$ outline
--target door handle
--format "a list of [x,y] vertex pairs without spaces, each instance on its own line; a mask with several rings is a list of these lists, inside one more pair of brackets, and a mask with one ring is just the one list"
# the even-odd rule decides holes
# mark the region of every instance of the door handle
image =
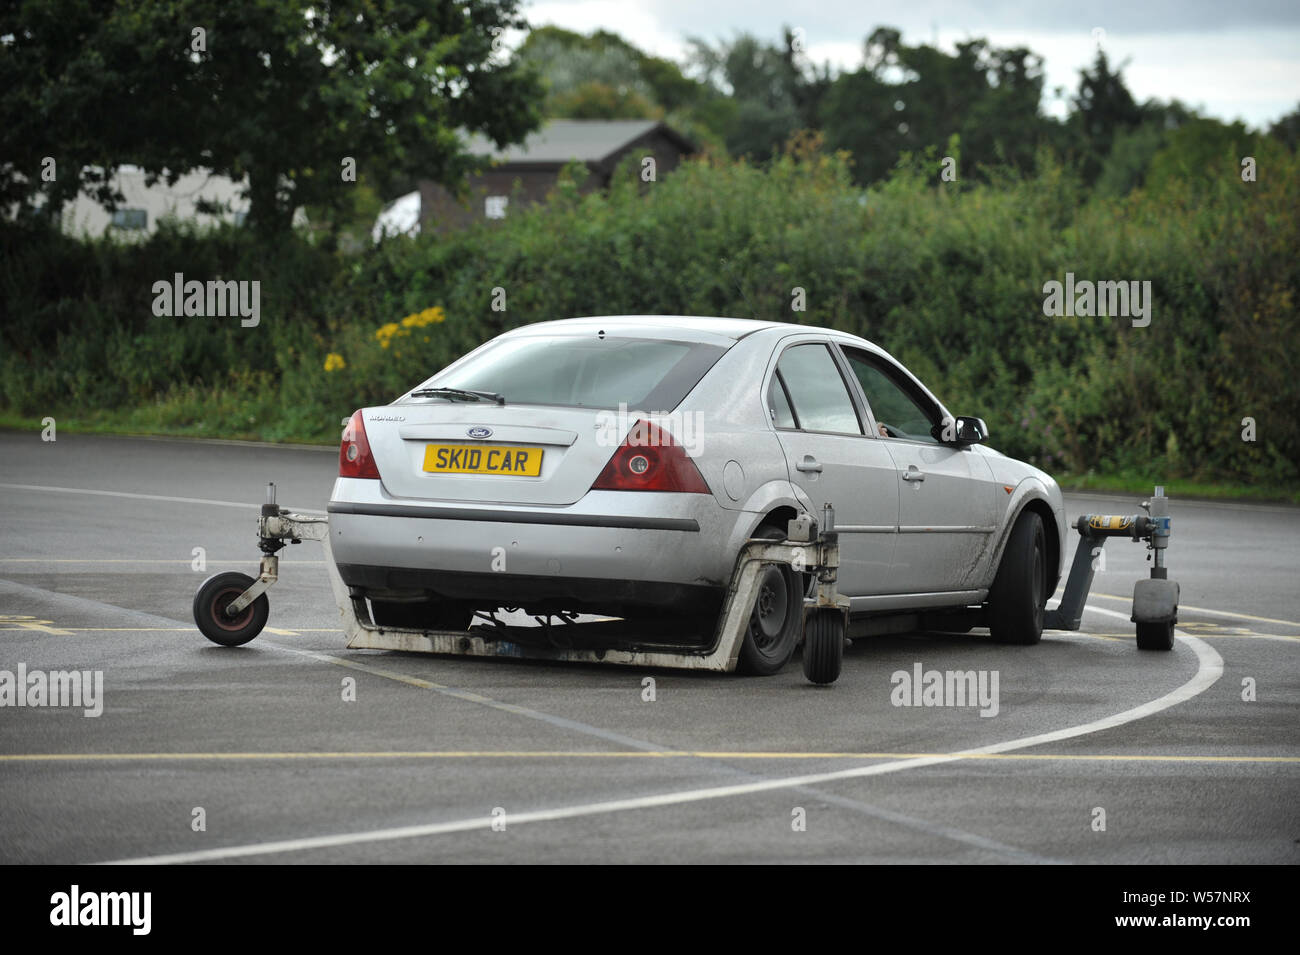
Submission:
[[921,482],[925,480],[925,474],[914,465],[909,465],[907,470],[901,476],[904,481],[913,482]]
[[821,464],[812,455],[805,455],[800,463],[796,465],[796,469],[802,472],[822,472],[823,468]]

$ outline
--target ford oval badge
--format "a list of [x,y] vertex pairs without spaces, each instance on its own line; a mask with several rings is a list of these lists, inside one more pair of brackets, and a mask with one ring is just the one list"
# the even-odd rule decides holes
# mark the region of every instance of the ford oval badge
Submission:
[[490,437],[493,433],[492,429],[485,427],[475,427],[467,430],[467,434],[470,438],[483,439]]

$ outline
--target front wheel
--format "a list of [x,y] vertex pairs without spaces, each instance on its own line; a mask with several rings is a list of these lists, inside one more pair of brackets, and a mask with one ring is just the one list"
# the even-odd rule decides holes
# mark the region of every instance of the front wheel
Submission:
[[235,617],[225,614],[227,606],[254,584],[254,579],[245,574],[236,572],[222,572],[205,580],[194,597],[192,609],[195,621],[201,632],[210,640],[222,646],[238,646],[248,643],[261,632],[269,617],[269,602],[264,592]]
[[1042,520],[1036,512],[1026,510],[1019,515],[1009,538],[995,579],[989,593],[989,625],[992,637],[1002,643],[1025,645],[1038,644],[1042,633],[1047,595],[1046,543]]

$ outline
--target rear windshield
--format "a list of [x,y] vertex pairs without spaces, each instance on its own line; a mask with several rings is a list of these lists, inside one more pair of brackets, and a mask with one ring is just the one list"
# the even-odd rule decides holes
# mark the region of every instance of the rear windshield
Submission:
[[502,339],[487,346],[453,371],[437,376],[425,385],[496,392],[509,403],[535,404],[616,409],[623,403],[629,408],[650,411],[672,411],[726,350],[719,345],[635,338],[593,337],[529,337]]

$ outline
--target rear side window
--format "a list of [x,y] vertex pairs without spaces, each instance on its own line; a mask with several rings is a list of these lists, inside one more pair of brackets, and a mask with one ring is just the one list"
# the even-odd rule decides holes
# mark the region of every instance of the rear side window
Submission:
[[782,429],[796,429],[798,425],[795,419],[779,374],[773,376],[769,391],[769,416],[776,427]]
[[653,412],[673,410],[726,350],[721,346],[700,343],[633,338],[598,337],[592,336],[525,337],[496,341],[452,372],[430,380],[426,385],[488,391],[502,395],[508,403],[553,405],[613,409],[624,403],[631,409]]
[[839,369],[826,346],[817,342],[789,347],[778,360],[777,373],[787,392],[799,427],[804,430],[856,434],[863,433],[850,395]]

